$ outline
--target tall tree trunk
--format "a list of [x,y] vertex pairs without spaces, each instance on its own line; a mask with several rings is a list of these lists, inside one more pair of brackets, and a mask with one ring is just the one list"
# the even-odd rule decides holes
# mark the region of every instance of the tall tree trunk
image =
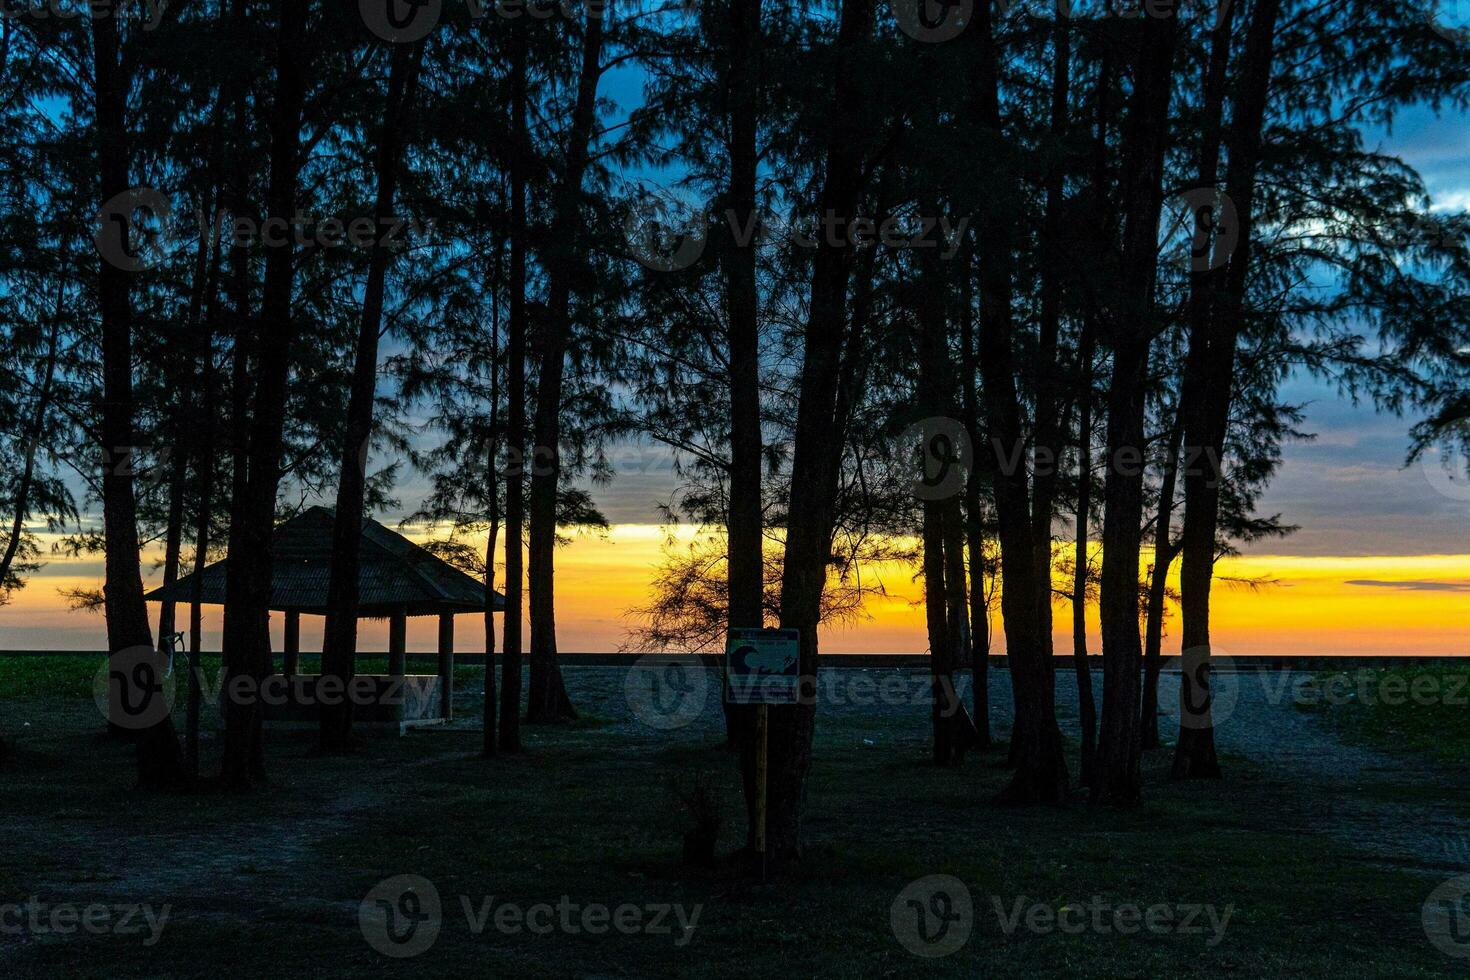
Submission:
[[[1198,187],[1213,194],[1217,191],[1218,173],[1222,148],[1224,107],[1232,43],[1232,28],[1239,5],[1234,3],[1223,6],[1212,34],[1210,54],[1204,70],[1200,131]],[[1181,392],[1178,425],[1193,424],[1197,433],[1201,423],[1199,402],[1203,395],[1202,374],[1207,368],[1210,323],[1212,316],[1212,292],[1216,287],[1215,271],[1205,262],[1190,272],[1190,293],[1187,308],[1189,340]],[[1146,671],[1144,699],[1144,747],[1157,747],[1157,671]],[[1198,596],[1198,588],[1192,584],[1189,590],[1191,597]],[[1154,643],[1156,633],[1150,628],[1148,642]],[[1185,497],[1190,495],[1186,476]],[[1161,629],[1156,641],[1161,649]],[[1150,594],[1150,617],[1154,613]]]
[[[1271,82],[1276,24],[1281,0],[1257,0],[1248,29],[1238,95],[1226,137],[1229,162],[1225,193],[1235,209],[1238,241],[1226,267],[1211,274],[1210,314],[1200,330],[1203,351],[1197,362],[1200,374],[1185,378],[1186,402],[1191,408],[1186,423],[1185,513],[1181,575],[1182,662],[1181,729],[1172,765],[1172,778],[1218,778],[1220,771],[1214,740],[1214,725],[1209,686],[1210,629],[1209,614],[1217,529],[1222,460],[1234,385],[1236,347],[1241,328],[1251,249],[1254,192],[1261,152],[1263,120]],[[1191,355],[1197,340],[1191,335]]]
[[[1210,334],[1214,302],[1212,293],[1217,286],[1217,272],[1208,261],[1191,270],[1188,307],[1189,339],[1181,387],[1180,420],[1191,440],[1201,437],[1204,427],[1204,400],[1210,356]],[[1205,69],[1198,185],[1212,194],[1218,189],[1218,174],[1224,134],[1223,123],[1226,86],[1232,39],[1230,33],[1238,4],[1226,5],[1212,35],[1211,55]],[[1180,544],[1185,556],[1181,573],[1181,619],[1189,625],[1182,627],[1181,641],[1200,635],[1199,543],[1190,547],[1191,531],[1197,537],[1204,528],[1198,519],[1202,502],[1198,482],[1186,473],[1184,487],[1186,516]],[[1200,746],[1196,772],[1219,774],[1212,746]],[[1192,677],[1181,672],[1181,695],[1193,697]],[[1208,546],[1210,571],[1206,575],[1206,583],[1213,573],[1214,531],[1211,527]],[[1184,649],[1191,662],[1183,664],[1185,671],[1198,665],[1188,653],[1187,643]],[[1206,597],[1204,611],[1205,630],[1207,634],[1208,601]],[[1196,519],[1192,526],[1188,516],[1192,503]],[[1181,702],[1181,712],[1190,706],[1187,700]]]
[[554,558],[560,466],[561,405],[565,359],[570,338],[573,281],[583,260],[581,226],[582,189],[596,117],[596,94],[600,77],[605,9],[588,6],[577,92],[568,139],[566,169],[555,193],[554,214],[547,255],[549,283],[546,318],[538,333],[539,370],[533,432],[534,457],[529,506],[529,572],[531,635],[531,675],[527,722],[558,722],[577,717],[566,691],[557,657],[555,610]]
[[[800,856],[800,835],[806,778],[810,768],[816,704],[810,695],[818,667],[819,651],[817,633],[831,552],[836,490],[844,437],[838,425],[850,252],[822,240],[815,251],[795,428],[788,513],[803,516],[788,522],[782,580],[780,626],[800,633],[800,673],[805,693],[798,706],[769,708],[769,738],[767,847],[771,860],[778,865]],[[873,0],[842,0],[833,68],[836,111],[825,134],[824,173],[818,201],[819,213],[849,220],[855,215],[863,180],[863,154],[866,132],[858,97],[860,73],[868,69],[862,53],[874,27]]]
[[1095,799],[1124,804],[1137,802],[1141,794],[1139,716],[1141,711],[1139,675],[1142,651],[1139,623],[1138,582],[1143,490],[1141,472],[1145,386],[1138,381],[1148,369],[1148,339],[1135,339],[1113,344],[1113,376],[1107,404],[1108,465],[1104,487],[1103,558],[1099,584],[1104,667],[1104,693],[1095,779],[1091,785]]
[[[242,494],[232,503],[224,624],[224,648],[227,685],[236,677],[250,677],[256,688],[272,671],[268,612],[272,593],[272,539],[281,461],[293,326],[294,251],[290,235],[267,255],[248,436]],[[300,132],[305,94],[305,27],[310,4],[301,0],[276,0],[275,9],[278,20],[276,93],[271,118],[270,176],[266,202],[269,217],[291,224],[295,214],[298,177],[301,164]],[[245,789],[265,778],[262,739],[262,704],[257,696],[226,699],[222,781],[228,788]]]
[[989,660],[991,653],[991,634],[986,589],[986,565],[983,523],[979,515],[977,499],[974,510],[967,504],[965,515],[965,545],[969,584],[969,620],[971,628],[972,716],[977,736],[977,748],[986,749],[992,746],[989,704]]
[[507,433],[510,465],[506,469],[505,610],[503,616],[503,659],[500,689],[499,748],[504,752],[520,751],[520,717],[522,674],[522,653],[525,455],[526,265],[526,173],[528,165],[527,104],[527,42],[524,25],[518,21],[509,26],[511,47],[511,133],[510,176],[511,192],[509,312],[507,347]]
[[[230,478],[227,507],[229,523],[226,535],[227,554],[235,539],[234,531],[240,504],[244,499],[248,472],[249,406],[254,387],[253,365],[256,327],[254,314],[249,253],[243,243],[235,243],[229,249],[229,268],[226,291],[229,297],[233,322],[230,328],[232,347],[230,355],[230,418],[227,436],[230,453]],[[226,205],[237,213],[248,213],[247,182],[243,168],[237,167],[232,175]],[[193,591],[191,616],[196,623],[201,622],[203,577],[195,577]],[[229,602],[229,573],[226,565],[226,604]],[[196,571],[202,571],[201,557],[196,551]],[[222,632],[222,652],[227,645]]]
[[1161,668],[1161,649],[1164,611],[1169,570],[1177,553],[1172,534],[1172,525],[1175,502],[1179,453],[1183,434],[1183,414],[1176,410],[1166,448],[1165,467],[1160,489],[1155,529],[1154,560],[1151,572],[1145,620],[1144,665],[1141,718],[1141,745],[1144,750],[1159,748],[1158,719],[1158,685]]
[[[233,527],[236,505],[244,500],[249,469],[250,407],[255,385],[255,354],[258,344],[255,334],[258,328],[251,302],[252,280],[248,250],[242,243],[230,248],[229,290],[235,317],[230,360],[231,394],[229,435],[230,453],[230,520]],[[242,194],[234,196],[232,206],[245,207],[248,203]]]
[[1046,175],[1042,247],[1039,347],[1036,361],[1037,395],[1031,518],[1037,582],[1037,637],[1047,670],[1054,670],[1052,627],[1052,524],[1067,411],[1058,392],[1058,345],[1060,329],[1064,254],[1061,242],[1066,231],[1062,216],[1066,170],[1060,151],[1067,138],[1070,91],[1071,25],[1066,4],[1058,3],[1055,17],[1050,132],[1054,152],[1059,155]]
[[[340,690],[347,690],[355,670],[361,537],[364,519],[366,473],[370,448],[377,374],[377,355],[382,324],[387,270],[393,254],[380,234],[371,248],[358,333],[338,480],[321,670],[322,677],[338,678]],[[375,164],[376,194],[373,220],[380,231],[391,223],[404,139],[403,134],[424,49],[419,45],[394,45]],[[325,752],[344,752],[352,748],[352,699],[344,697],[333,704],[322,702],[319,717],[319,747]]]
[[[727,582],[729,628],[761,628],[764,624],[764,598],[761,412],[759,382],[759,321],[755,237],[739,242],[732,229],[731,240],[721,254],[725,279],[728,332],[730,427],[729,503],[727,522]],[[726,82],[730,135],[730,165],[729,210],[741,228],[756,228],[758,78],[760,70],[761,0],[731,0],[728,27],[728,62]],[[732,743],[742,744],[737,728],[751,716],[746,708],[726,706],[727,733]]]
[[[219,239],[212,240],[205,310],[197,357],[197,377],[201,431],[198,436],[194,462],[196,473],[196,511],[193,537],[194,548],[189,617],[189,670],[186,713],[185,764],[189,778],[197,779],[199,772],[199,730],[202,701],[202,679],[198,675],[202,644],[203,580],[211,538],[211,518],[213,513],[216,476],[215,457],[216,448],[217,374],[214,356],[214,340],[218,327],[219,288],[222,254]],[[216,186],[214,197],[217,206],[219,192]]]
[[[982,511],[982,484],[984,479],[979,458],[971,459],[965,487],[964,529],[965,546],[969,577],[968,614],[972,672],[972,715],[979,749],[989,748],[991,744],[989,693],[990,628],[985,579],[984,529]],[[972,447],[978,449],[982,443],[976,388],[979,382],[974,335],[972,245],[967,241],[964,252],[960,322],[962,411]]]
[[1086,616],[1086,600],[1089,577],[1088,541],[1093,489],[1092,458],[1093,418],[1093,385],[1095,346],[1093,324],[1089,321],[1084,324],[1078,356],[1081,369],[1079,400],[1078,475],[1072,616],[1073,657],[1078,691],[1080,738],[1079,779],[1082,786],[1090,786],[1094,775],[1097,733],[1097,710],[1088,655]]
[[[182,450],[182,424],[175,424],[179,445],[174,446],[170,460],[171,470],[169,476],[169,501],[166,519],[163,587],[170,587],[177,581],[182,547],[186,482],[190,452]],[[168,598],[160,603],[158,639],[163,645],[176,630],[176,602]],[[182,417],[175,422],[183,423]]]
[[932,749],[934,762],[942,767],[957,762],[958,749],[950,735],[949,721],[953,691],[949,627],[947,609],[948,595],[945,582],[944,533],[944,502],[928,500],[923,503],[922,535],[925,610],[931,673],[931,701]]
[[1103,562],[1100,578],[1100,611],[1104,665],[1104,692],[1095,779],[1091,787],[1094,800],[1120,804],[1136,803],[1141,795],[1140,678],[1142,647],[1139,625],[1138,571],[1142,529],[1145,393],[1151,343],[1155,332],[1153,302],[1157,265],[1157,238],[1178,17],[1143,16],[1131,100],[1124,136],[1122,274],[1105,337],[1113,351],[1113,372],[1108,395],[1107,467],[1104,491]]
[[[105,556],[104,599],[110,656],[136,647],[153,648],[143,593],[132,466],[135,412],[132,389],[132,315],[129,272],[103,259],[99,271],[103,389],[101,411],[103,472],[102,480]],[[129,150],[126,135],[126,102],[129,83],[122,63],[117,19],[96,16],[92,20],[100,188],[103,201],[117,200],[129,187]],[[139,786],[161,790],[179,785],[183,781],[182,756],[173,723],[168,716],[135,733]]]
[[943,546],[945,565],[946,601],[950,647],[948,659],[950,669],[943,700],[951,727],[951,745],[952,761],[958,764],[967,750],[984,744],[972,717],[955,687],[953,671],[962,664],[972,663],[974,652],[970,626],[966,578],[964,517],[960,497],[956,496],[948,500],[944,511]]
[[[190,382],[197,382],[199,366],[197,352],[191,378],[185,354],[168,359],[177,362],[173,367],[175,396],[171,420],[173,451],[169,485],[169,504],[166,524],[163,586],[167,589],[176,583],[181,561],[189,462],[199,450],[199,434],[190,422],[189,413],[200,408],[188,392]],[[200,229],[184,337],[198,337],[201,331],[207,290],[217,284],[211,259],[218,254],[217,236],[208,235],[209,221]],[[160,603],[158,638],[161,646],[176,632],[176,601],[169,597]],[[221,107],[217,96],[212,110],[211,151],[218,146]],[[218,188],[211,181],[211,196],[206,214],[214,215],[217,206]],[[218,173],[216,153],[208,159],[209,174]],[[195,424],[209,426],[212,421],[196,420]],[[210,397],[200,390],[199,403]],[[198,775],[191,769],[190,778]]]
[[[196,509],[193,533],[194,550],[189,617],[189,669],[186,712],[185,765],[190,780],[199,778],[199,741],[202,704],[202,678],[200,674],[204,575],[211,541],[216,479],[218,375],[213,342],[219,331],[223,250],[220,235],[211,235],[208,243],[209,257],[202,299],[202,322],[195,359],[200,423],[194,459],[196,482]],[[211,191],[208,214],[219,214],[226,191],[236,195],[246,179],[242,160],[232,160],[226,168],[225,153],[226,112],[236,124],[241,116],[242,90],[249,81],[237,73],[220,86],[214,110],[208,161]],[[237,30],[245,13],[241,0],[231,0],[229,14]]]
[[[1073,651],[1079,698],[1079,721],[1081,729],[1080,783],[1090,787],[1096,768],[1097,709],[1088,654],[1086,604],[1090,573],[1088,549],[1094,494],[1093,453],[1097,320],[1097,311],[1091,308],[1084,317],[1079,346],[1080,382],[1079,415],[1079,475],[1072,617]],[[1116,233],[1116,211],[1112,200],[1108,140],[1113,104],[1114,56],[1106,45],[1101,54],[1096,86],[1096,131],[1092,147],[1091,176],[1093,203],[1101,217],[1099,241],[1111,249]]]
[[[500,352],[498,303],[494,312],[490,345],[490,437],[487,458],[488,529],[486,551],[484,636],[485,640],[484,686],[482,712],[482,757],[489,758],[497,754],[497,698],[494,619],[495,591],[495,563],[501,519],[498,467],[501,449],[500,425],[498,416],[500,396],[498,359]],[[495,283],[491,286],[498,291],[502,251],[497,250]]]
[[[954,766],[961,763],[967,750],[978,743],[978,735],[954,683],[954,669],[968,640],[968,616],[965,609],[963,556],[959,549],[961,516],[957,497],[944,500],[924,501],[922,531],[927,635],[930,647],[932,748],[933,761],[940,766]],[[955,619],[956,605],[963,619]],[[960,592],[956,601],[956,581]]]
[[[959,522],[959,496],[925,496],[922,505],[922,531],[926,616],[932,680],[931,705],[934,762],[941,766],[957,765],[976,739],[953,682],[953,672],[962,635],[968,632],[967,625],[952,618],[952,594],[956,585],[963,590],[963,578],[950,584],[946,548]],[[919,277],[916,286],[919,411],[930,420],[949,416],[954,410],[951,395],[953,380],[947,367],[948,351],[946,283],[939,253],[946,245],[941,241],[919,252]],[[938,214],[937,202],[921,199],[921,214]],[[932,445],[922,445],[920,466],[929,467]],[[932,435],[926,430],[923,436],[927,441]],[[954,461],[944,461],[942,466],[954,465]]]
[[[1002,798],[1015,803],[1060,802],[1069,787],[1062,740],[1055,716],[1053,671],[1039,611],[1050,600],[1038,567],[1019,399],[1012,345],[1014,331],[1011,241],[1005,219],[987,214],[978,233],[981,278],[979,360],[993,460],[994,490],[1001,551],[1002,610],[1015,702],[1011,758],[1017,769]],[[999,93],[999,66],[989,4],[979,4],[971,34],[976,45],[973,109],[979,126],[998,137],[1002,129]]]

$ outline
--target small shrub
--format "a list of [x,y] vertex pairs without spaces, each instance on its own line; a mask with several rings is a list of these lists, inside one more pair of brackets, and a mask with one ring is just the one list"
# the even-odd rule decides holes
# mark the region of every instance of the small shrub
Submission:
[[713,864],[716,845],[723,820],[718,790],[709,774],[701,772],[682,783],[676,776],[672,781],[672,790],[692,824],[684,833],[682,862],[687,866],[707,867]]

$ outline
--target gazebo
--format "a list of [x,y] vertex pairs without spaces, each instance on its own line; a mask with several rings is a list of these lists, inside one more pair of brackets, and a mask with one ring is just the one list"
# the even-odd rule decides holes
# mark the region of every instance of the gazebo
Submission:
[[[406,698],[398,719],[403,723],[448,720],[452,718],[454,615],[487,612],[485,584],[371,518],[363,520],[359,574],[359,617],[389,620],[389,682],[399,677]],[[284,614],[283,675],[298,675],[301,615],[326,615],[334,514],[330,508],[314,506],[276,527],[272,541],[272,596],[269,609]],[[406,625],[408,616],[432,616],[439,619],[437,675],[405,675]],[[208,565],[202,572],[202,602],[210,605],[224,604],[227,559]],[[189,603],[193,598],[194,577],[192,573],[147,594],[145,600]],[[495,592],[493,612],[504,612],[504,597]],[[420,695],[417,711],[407,704],[408,695]],[[437,699],[437,713],[428,710]],[[428,696],[436,686],[438,699]]]

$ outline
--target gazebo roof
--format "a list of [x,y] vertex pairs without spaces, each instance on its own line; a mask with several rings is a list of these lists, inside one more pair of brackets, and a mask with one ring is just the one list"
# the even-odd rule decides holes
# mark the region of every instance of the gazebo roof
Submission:
[[[405,612],[410,616],[486,611],[484,584],[394,531],[370,519],[363,520],[359,576],[360,616],[374,618]],[[272,610],[325,614],[330,573],[334,511],[317,505],[276,527],[272,543],[273,567]],[[202,602],[215,605],[224,604],[226,560],[208,565],[203,571]],[[183,604],[192,600],[194,575],[181,576],[173,585],[153,590],[144,597],[149,601],[172,600]],[[504,597],[495,593],[494,612],[504,611]]]

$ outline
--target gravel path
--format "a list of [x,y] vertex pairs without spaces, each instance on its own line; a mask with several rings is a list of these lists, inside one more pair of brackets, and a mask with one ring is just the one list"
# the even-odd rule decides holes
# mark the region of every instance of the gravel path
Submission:
[[[1229,781],[1242,778],[1286,808],[1279,817],[1296,821],[1308,831],[1335,836],[1358,853],[1380,862],[1438,877],[1470,873],[1470,778],[1415,755],[1390,753],[1346,743],[1308,711],[1298,706],[1295,696],[1307,674],[1289,671],[1244,671],[1215,674],[1217,744]],[[1162,676],[1160,734],[1171,744],[1178,725],[1179,673],[1172,670]],[[1075,676],[1059,674],[1057,688],[1059,720],[1068,737],[1078,738]],[[998,672],[997,695],[1009,700],[1009,673]],[[1101,678],[1094,677],[1095,694],[1101,702]],[[1242,759],[1248,772],[1238,771]]]
[[[1294,701],[1305,675],[1299,672],[1242,670],[1215,674],[1217,741],[1232,794],[1253,796],[1283,828],[1336,837],[1366,859],[1438,877],[1470,873],[1470,778],[1420,758],[1346,744]],[[565,671],[574,701],[621,732],[655,741],[721,738],[723,731],[718,673],[667,667],[667,658],[657,658],[654,665],[636,669],[589,667]],[[819,716],[840,723],[873,722],[873,738],[908,722],[923,728],[928,710],[928,677],[918,665],[912,669],[825,670],[818,677]],[[1057,672],[1058,722],[1069,739],[1079,739],[1076,677],[1069,669]],[[991,674],[992,727],[1002,736],[1011,725],[1010,673],[999,669]],[[1161,684],[1160,732],[1169,744],[1178,728],[1178,670],[1165,672]],[[1150,781],[1166,779],[1168,747],[1147,760]],[[962,696],[969,701],[969,677],[959,678]],[[1102,679],[1094,672],[1095,696],[1101,704]]]

